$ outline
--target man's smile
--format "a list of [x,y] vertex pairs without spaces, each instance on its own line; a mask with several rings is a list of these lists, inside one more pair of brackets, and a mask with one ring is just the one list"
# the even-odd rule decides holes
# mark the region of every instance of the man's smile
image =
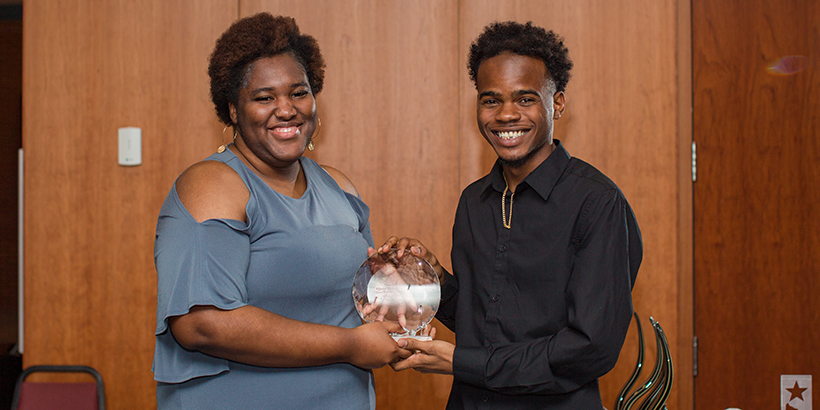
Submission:
[[496,136],[503,140],[511,140],[522,136],[526,134],[529,130],[518,130],[514,131],[492,131]]

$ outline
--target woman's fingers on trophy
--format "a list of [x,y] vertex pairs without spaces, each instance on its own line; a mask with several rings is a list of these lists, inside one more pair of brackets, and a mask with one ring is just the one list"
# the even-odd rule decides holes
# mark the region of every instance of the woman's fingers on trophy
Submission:
[[390,305],[390,301],[386,300],[382,300],[381,303],[376,303],[376,306],[378,306],[378,311],[377,318],[376,320],[381,322],[384,321],[389,312]]
[[361,305],[360,309],[362,313],[362,315],[366,317],[370,315],[375,309],[376,305],[372,303],[369,303]]
[[406,304],[402,303],[400,303],[397,307],[397,311],[398,321],[399,325],[404,329],[406,329],[407,322],[406,315]]

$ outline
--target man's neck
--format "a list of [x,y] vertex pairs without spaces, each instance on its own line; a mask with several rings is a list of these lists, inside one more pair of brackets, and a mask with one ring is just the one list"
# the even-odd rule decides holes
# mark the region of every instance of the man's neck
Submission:
[[538,155],[534,156],[521,165],[514,167],[502,164],[502,171],[508,187],[514,193],[517,185],[546,160],[556,148],[556,144],[545,145]]

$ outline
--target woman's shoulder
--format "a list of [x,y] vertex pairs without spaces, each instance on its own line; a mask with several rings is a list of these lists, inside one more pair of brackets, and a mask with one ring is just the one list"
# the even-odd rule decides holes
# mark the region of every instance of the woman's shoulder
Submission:
[[360,196],[359,195],[354,185],[350,179],[344,174],[340,171],[330,166],[326,165],[320,165],[333,179],[342,190],[356,197]]
[[176,185],[177,194],[180,200],[192,216],[199,222],[217,218],[232,219],[246,221],[245,209],[250,193],[245,183],[236,171],[228,165],[220,161],[205,160],[191,166],[182,173],[177,180]]

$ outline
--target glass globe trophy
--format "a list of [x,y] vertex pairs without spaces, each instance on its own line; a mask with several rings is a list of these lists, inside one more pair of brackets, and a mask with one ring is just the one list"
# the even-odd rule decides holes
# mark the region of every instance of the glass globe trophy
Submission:
[[354,278],[352,293],[355,306],[362,320],[368,323],[386,321],[398,323],[405,332],[390,334],[394,339],[411,338],[422,340],[431,340],[431,337],[422,334],[435,315],[439,307],[441,293],[439,280],[433,268],[427,261],[412,254],[408,248],[399,258],[395,248],[385,253],[372,255],[361,264]]

